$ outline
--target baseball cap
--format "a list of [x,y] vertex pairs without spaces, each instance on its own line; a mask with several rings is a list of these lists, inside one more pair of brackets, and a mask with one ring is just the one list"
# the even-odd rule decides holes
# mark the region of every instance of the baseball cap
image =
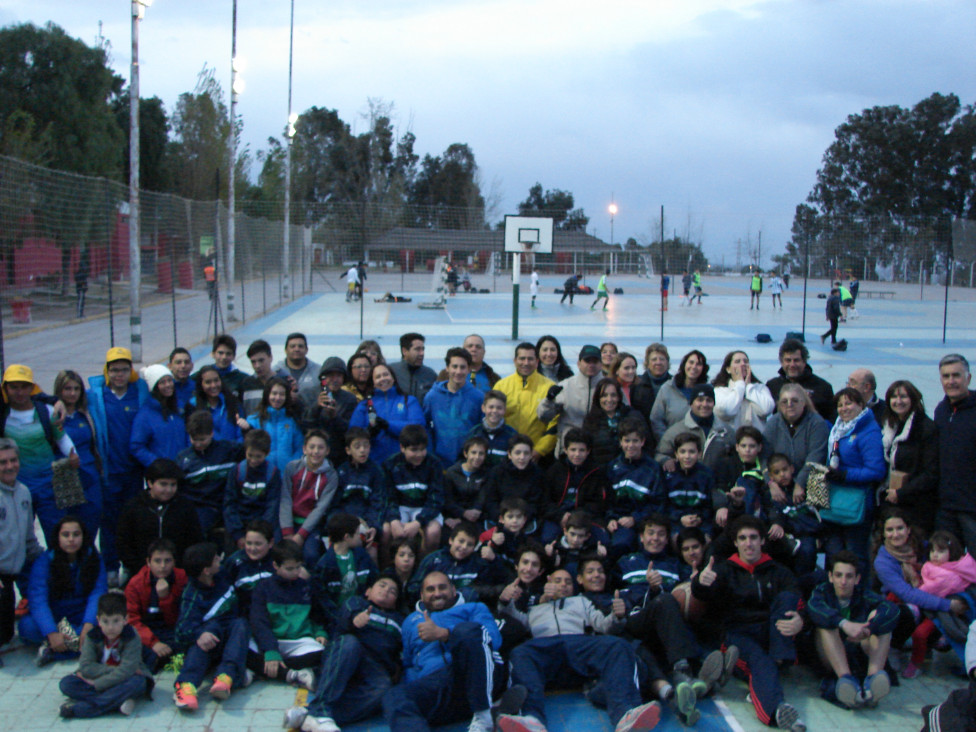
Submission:
[[600,361],[601,355],[600,349],[597,346],[588,344],[583,346],[579,353],[578,360],[584,360],[594,358]]

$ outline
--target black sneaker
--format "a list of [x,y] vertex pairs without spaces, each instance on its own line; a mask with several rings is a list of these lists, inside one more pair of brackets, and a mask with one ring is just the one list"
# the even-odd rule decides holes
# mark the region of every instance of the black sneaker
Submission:
[[59,711],[59,715],[63,718],[70,718],[74,717],[74,702],[65,702],[60,705]]
[[500,716],[505,715],[513,716],[519,714],[522,706],[527,696],[527,688],[520,684],[514,684],[503,692],[497,704],[491,708],[492,720],[496,727]]

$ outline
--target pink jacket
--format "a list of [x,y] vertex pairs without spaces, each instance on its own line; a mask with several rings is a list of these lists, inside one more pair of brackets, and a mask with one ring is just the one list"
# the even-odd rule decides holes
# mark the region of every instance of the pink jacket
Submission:
[[933,564],[930,560],[922,566],[922,584],[919,589],[942,598],[965,591],[970,584],[976,583],[976,561],[967,552],[959,560],[947,562],[941,565]]

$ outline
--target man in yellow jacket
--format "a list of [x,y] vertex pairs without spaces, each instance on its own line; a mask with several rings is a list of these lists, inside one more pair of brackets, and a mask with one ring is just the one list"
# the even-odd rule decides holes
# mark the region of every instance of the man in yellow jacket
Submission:
[[535,346],[527,341],[516,346],[514,362],[516,373],[501,379],[493,387],[507,395],[505,422],[518,432],[526,435],[533,440],[533,460],[537,461],[553,452],[556,444],[556,429],[558,417],[547,424],[537,419],[537,407],[554,383],[537,371],[538,358]]

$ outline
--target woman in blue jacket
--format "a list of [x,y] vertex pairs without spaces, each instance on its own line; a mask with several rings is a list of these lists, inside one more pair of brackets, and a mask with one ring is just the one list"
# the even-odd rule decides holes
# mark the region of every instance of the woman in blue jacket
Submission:
[[[863,490],[864,514],[861,521],[852,525],[843,525],[827,520],[823,521],[822,535],[825,539],[825,552],[828,557],[842,549],[847,549],[867,560],[875,501],[874,496],[876,486],[887,474],[881,430],[870,409],[866,409],[863,396],[855,389],[848,387],[837,392],[834,401],[839,415],[828,436],[828,481]],[[860,569],[865,576],[868,569],[866,565]]]
[[264,429],[271,437],[271,453],[268,458],[283,476],[287,463],[302,457],[303,434],[299,425],[300,413],[298,407],[293,403],[291,390],[288,383],[280,377],[272,377],[265,385],[261,403],[256,413],[247,417],[247,422],[250,427]]
[[130,451],[134,458],[145,468],[158,458],[166,458],[175,461],[179,452],[190,445],[183,417],[179,408],[175,392],[175,381],[167,367],[158,364],[145,367],[141,370],[141,376],[146,383],[151,396],[140,408],[133,423],[130,441]]
[[79,516],[64,516],[56,525],[53,536],[56,542],[55,548],[47,551],[35,560],[31,570],[28,586],[29,613],[19,621],[18,632],[25,641],[41,645],[36,661],[39,667],[51,661],[77,656],[80,644],[95,625],[98,598],[107,591],[106,574],[99,555],[92,545],[92,540]]
[[216,367],[212,365],[201,367],[197,374],[194,395],[190,400],[192,407],[191,411],[207,408],[213,418],[215,440],[228,440],[234,442],[242,442],[242,427],[248,428],[239,402],[230,390],[226,388]]
[[63,426],[64,432],[71,440],[80,461],[79,472],[83,486],[86,503],[71,510],[85,521],[87,532],[92,536],[97,533],[103,510],[101,477],[102,463],[97,447],[97,435],[93,418],[88,409],[88,404],[83,379],[79,374],[71,370],[64,370],[59,372],[55,379],[53,392],[64,404],[66,414]]
[[371,437],[371,449],[370,458],[378,463],[400,451],[398,438],[401,430],[408,424],[424,425],[424,415],[422,407],[415,397],[402,394],[398,389],[392,373],[385,364],[375,364],[371,376],[373,387],[372,395],[358,404],[350,420],[350,427],[359,427],[369,430]]

